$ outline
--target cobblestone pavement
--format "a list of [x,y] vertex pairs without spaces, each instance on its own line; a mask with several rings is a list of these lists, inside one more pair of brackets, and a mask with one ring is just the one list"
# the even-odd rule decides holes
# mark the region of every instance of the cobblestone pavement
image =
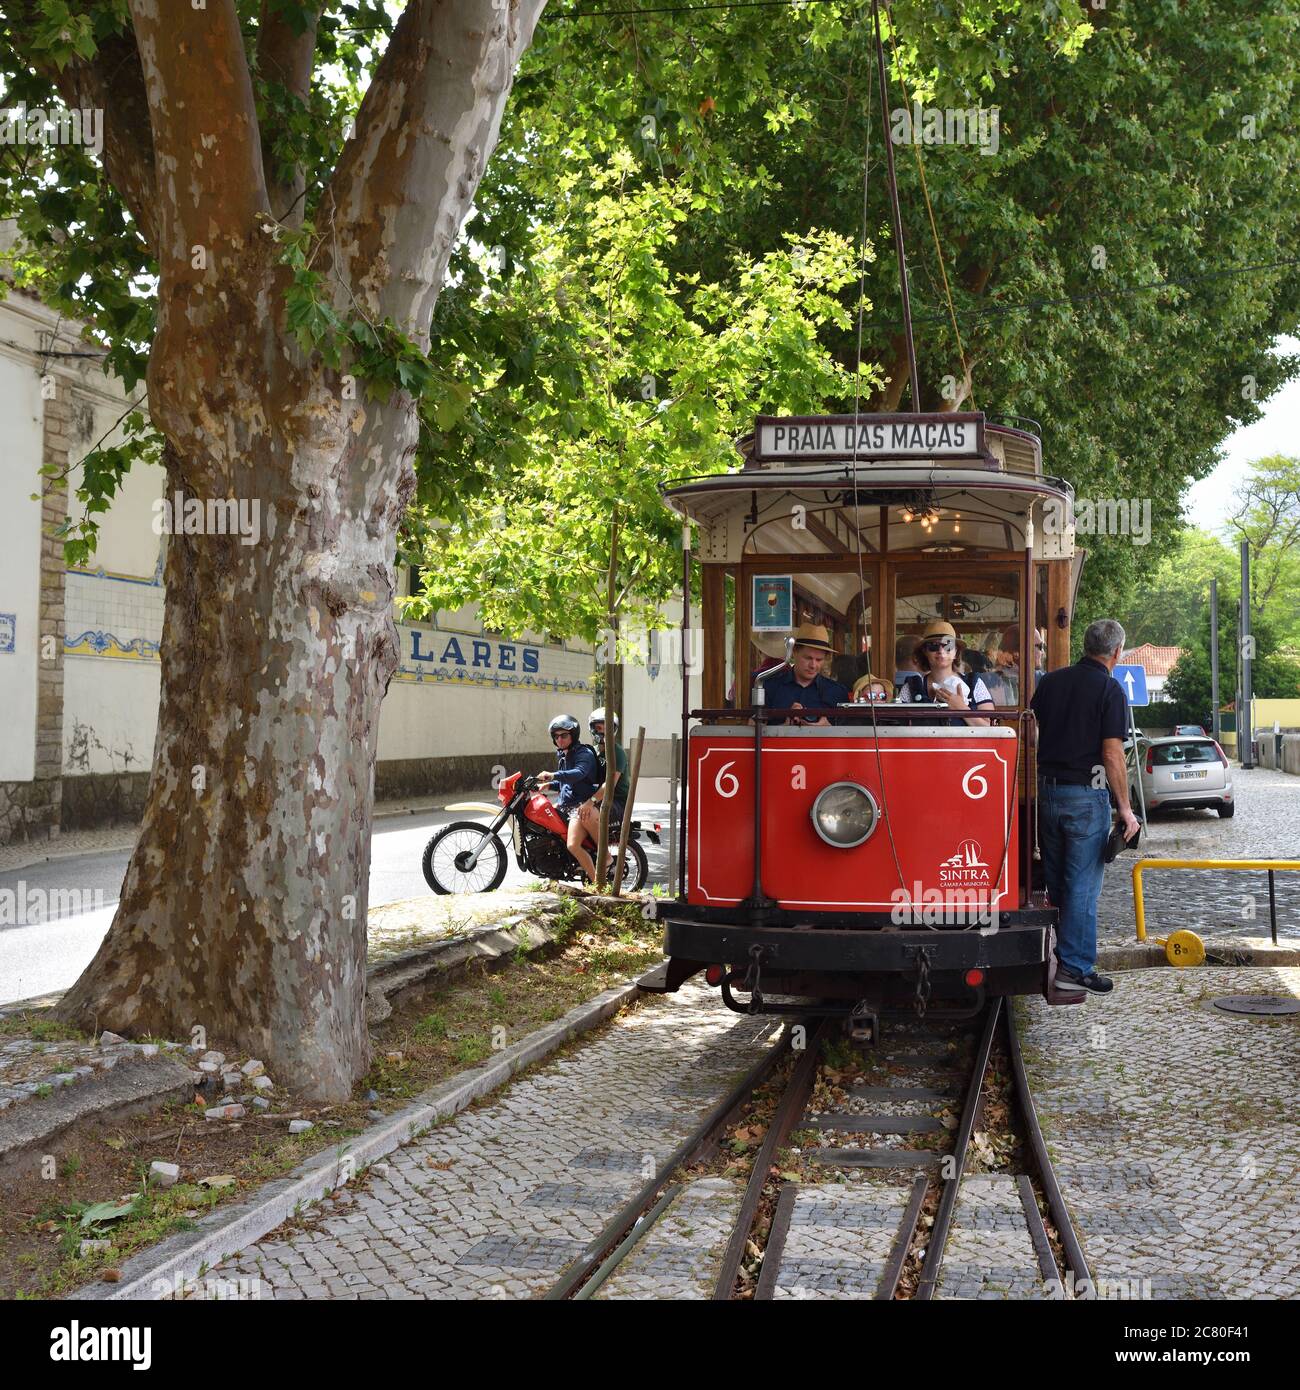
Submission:
[[1043,1279],[1022,1193],[1023,1182],[1011,1174],[964,1176],[959,1193],[935,1295],[939,1299],[1033,1300],[1048,1298],[1051,1293]]
[[369,1169],[363,1178],[218,1267],[215,1276],[230,1283],[248,1279],[251,1296],[266,1298],[523,1298],[542,1293],[761,1055],[777,1031],[771,1019],[740,1019],[719,1009],[715,995],[699,985],[621,1016],[570,1054],[537,1067],[480,1107],[462,1113]]
[[594,1295],[598,1299],[711,1300],[724,1253],[744,1195],[741,1185],[723,1178],[707,1178],[687,1184],[677,1193],[661,1217]]
[[1300,1019],[1296,1016],[1268,1019],[1227,1015],[1209,1006],[1208,999],[1236,994],[1273,994],[1300,998],[1300,968],[1205,969],[1129,971],[1118,977],[1114,993],[1078,1009],[1052,1008],[1036,997],[1019,1000],[1016,1009],[1030,1082],[1056,1172],[1102,1295],[1158,1298],[1300,1298],[1300,1213],[1293,1195],[1300,1154],[1295,1095],[1300,1052]]
[[[1233,767],[1237,812],[1226,821],[1210,809],[1157,813],[1142,834],[1141,857],[1213,859],[1296,858],[1300,850],[1300,776],[1264,769],[1244,772]],[[1143,874],[1147,935],[1152,938],[1186,927],[1205,937],[1228,935],[1268,936],[1268,882],[1264,872],[1211,870],[1161,870]],[[1099,906],[1098,937],[1105,944],[1126,944],[1135,940],[1131,875],[1134,854],[1121,855],[1107,868]],[[1300,871],[1275,874],[1279,937],[1300,938]]]
[[771,1294],[774,1299],[821,1299],[844,1300],[871,1299],[876,1295],[888,1256],[893,1246],[908,1203],[911,1187],[910,1175],[901,1181],[855,1175],[856,1180],[843,1184],[802,1185],[795,1187],[788,1234]]

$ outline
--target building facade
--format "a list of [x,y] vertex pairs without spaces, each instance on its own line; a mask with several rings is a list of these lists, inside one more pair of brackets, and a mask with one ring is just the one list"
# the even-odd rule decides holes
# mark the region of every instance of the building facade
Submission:
[[[139,819],[152,763],[160,684],[164,544],[155,504],[165,491],[160,466],[133,466],[109,510],[99,516],[99,541],[91,568],[68,569],[57,530],[67,519],[80,520],[75,473],[81,458],[100,441],[110,441],[130,403],[72,324],[23,291],[10,287],[0,306],[0,409],[4,418],[5,466],[0,475],[0,701],[5,723],[0,742],[0,843],[43,838],[67,829]],[[585,719],[594,702],[595,658],[589,646],[529,632],[515,638],[485,631],[473,605],[456,612],[439,612],[431,623],[399,623],[402,657],[381,711],[376,789],[378,799],[490,788],[494,768],[547,766],[552,758],[546,724],[561,709]],[[628,730],[647,727],[646,774],[666,772],[668,736],[678,726],[680,669],[652,663],[626,670],[625,714]],[[71,480],[67,488],[40,473],[43,463]]]

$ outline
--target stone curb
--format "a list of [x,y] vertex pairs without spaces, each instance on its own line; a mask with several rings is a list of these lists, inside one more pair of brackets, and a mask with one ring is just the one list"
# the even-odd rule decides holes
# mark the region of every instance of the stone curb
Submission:
[[22,1167],[47,1150],[62,1133],[80,1120],[112,1114],[118,1116],[161,1107],[166,1101],[188,1099],[194,1090],[190,1067],[176,1057],[165,1054],[150,1060],[138,1054],[124,1056],[112,1070],[99,1073],[77,1084],[56,1088],[49,1096],[32,1098],[0,1116],[0,1168]]
[[[1203,968],[1215,968],[1221,964],[1236,968],[1247,967],[1264,968],[1300,965],[1300,947],[1261,945],[1246,945],[1239,942],[1226,942],[1217,946],[1213,938],[1203,938],[1208,958]],[[1172,968],[1163,948],[1150,942],[1134,944],[1103,946],[1098,949],[1097,968],[1101,970],[1124,971],[1159,967]],[[1231,957],[1221,962],[1210,959],[1217,954]]]
[[313,1155],[286,1177],[264,1185],[248,1202],[218,1209],[198,1222],[194,1230],[181,1232],[123,1262],[120,1282],[92,1284],[64,1296],[66,1300],[146,1301],[167,1297],[223,1260],[237,1254],[294,1215],[347,1183],[360,1169],[420,1136],[438,1122],[465,1109],[472,1101],[499,1087],[518,1071],[613,1016],[639,995],[639,981],[630,981],[570,1010],[562,1019],[532,1033],[488,1063],[442,1082],[396,1113],[333,1150]]
[[[530,953],[552,943],[556,935],[546,917],[557,913],[565,899],[562,895],[539,892],[535,914],[524,907],[512,910],[511,916],[524,916],[524,920],[505,928],[490,922],[432,944],[404,951],[367,967],[367,1015],[369,1023],[381,1022],[391,1011],[389,1001],[445,972],[450,979],[460,967],[475,959],[493,960],[522,947]],[[52,1008],[62,999],[64,990],[0,1004],[0,1019],[16,1013]]]
[[439,942],[402,952],[368,968],[366,996],[367,1018],[372,1025],[389,1017],[393,1003],[437,978],[452,980],[473,960],[495,961],[522,948],[530,955],[556,940],[554,919],[565,901],[560,895],[539,893],[537,902],[513,910],[509,916],[523,919],[504,926],[498,923],[486,923]]

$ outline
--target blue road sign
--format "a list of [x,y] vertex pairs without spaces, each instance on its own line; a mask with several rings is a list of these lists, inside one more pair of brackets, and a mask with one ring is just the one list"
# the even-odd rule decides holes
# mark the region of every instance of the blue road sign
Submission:
[[1119,682],[1125,693],[1128,706],[1146,706],[1150,703],[1148,692],[1145,668],[1141,665],[1116,664],[1112,677]]

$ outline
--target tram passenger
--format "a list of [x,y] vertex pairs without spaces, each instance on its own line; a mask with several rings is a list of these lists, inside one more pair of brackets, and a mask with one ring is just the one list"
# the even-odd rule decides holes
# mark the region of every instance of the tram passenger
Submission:
[[[849,700],[849,691],[845,686],[820,673],[826,658],[834,653],[827,628],[820,625],[805,623],[797,629],[788,671],[771,678],[765,685],[765,705],[772,709],[832,710]],[[804,724],[828,725],[830,721],[826,715],[810,715],[801,717]],[[784,723],[785,719],[773,719],[772,725]]]
[[915,674],[920,670],[913,657],[917,639],[913,634],[903,633],[897,637],[895,645],[895,665],[894,686],[901,686],[909,676]]
[[852,702],[880,702],[892,700],[892,689],[885,679],[868,672],[856,680],[852,688]]
[[[952,710],[990,710],[995,707],[991,693],[981,676],[973,676],[973,686],[967,684],[955,670],[959,652],[959,642],[955,629],[947,621],[935,620],[928,625],[915,647],[914,659],[923,673],[909,676],[903,683],[899,698],[917,701],[937,701]],[[952,716],[946,722],[957,725],[987,726],[990,722],[986,717]]]

